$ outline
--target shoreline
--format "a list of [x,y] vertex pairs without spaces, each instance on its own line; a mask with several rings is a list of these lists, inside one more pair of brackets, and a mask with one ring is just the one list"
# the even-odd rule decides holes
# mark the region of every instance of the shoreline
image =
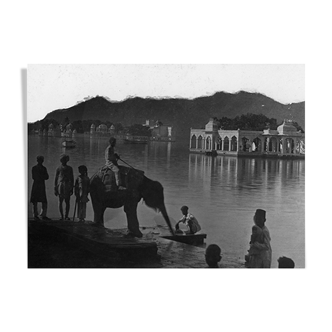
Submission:
[[[30,219],[28,223],[28,268],[206,268],[205,255],[205,245],[195,246],[174,241],[161,237],[158,227],[141,227],[143,235],[141,239],[125,237],[126,229],[110,229],[99,227],[88,221],[84,223],[69,221],[35,221]],[[224,255],[219,267],[228,268],[244,268],[244,262]]]

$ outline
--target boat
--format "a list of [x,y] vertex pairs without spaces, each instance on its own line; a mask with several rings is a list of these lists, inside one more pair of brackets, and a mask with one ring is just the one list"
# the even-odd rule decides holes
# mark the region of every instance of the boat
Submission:
[[205,155],[209,156],[213,156],[213,157],[218,155],[216,150],[210,150],[212,151],[207,151],[206,150]]
[[[160,238],[162,238],[191,245],[198,246],[202,246],[204,243],[204,239],[206,239],[208,234],[199,232],[194,234],[188,234],[181,230],[175,230],[175,234],[173,236],[171,233],[169,227],[165,225],[163,218],[164,217],[158,216],[157,215],[154,219],[159,235]],[[170,216],[170,220],[173,225],[177,222],[172,218]]]
[[124,143],[135,144],[147,144],[149,139],[148,136],[136,136],[128,135],[123,138]]
[[170,136],[152,136],[151,138],[150,136],[150,141],[157,142],[175,142],[175,138]]
[[77,143],[73,140],[63,140],[62,142],[62,146],[66,148],[75,148],[76,144]]
[[204,240],[207,236],[207,234],[201,233],[197,234],[181,234],[161,236],[163,238],[179,242],[196,246],[198,245],[202,245],[204,242]]

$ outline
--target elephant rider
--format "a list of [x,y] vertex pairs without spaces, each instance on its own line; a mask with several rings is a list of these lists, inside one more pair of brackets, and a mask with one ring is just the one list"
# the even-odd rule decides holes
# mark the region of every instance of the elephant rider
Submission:
[[120,157],[115,151],[114,149],[116,144],[116,139],[112,136],[109,140],[109,144],[106,149],[105,152],[105,162],[106,160],[105,166],[113,171],[115,178],[116,184],[118,188],[118,190],[126,190],[126,188],[125,187],[121,185],[121,180],[119,174],[119,170],[118,166],[117,161]]

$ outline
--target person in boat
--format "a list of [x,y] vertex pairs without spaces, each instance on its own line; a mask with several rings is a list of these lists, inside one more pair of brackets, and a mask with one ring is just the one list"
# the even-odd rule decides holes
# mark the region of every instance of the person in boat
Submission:
[[[73,193],[74,180],[73,171],[72,167],[66,164],[69,160],[69,155],[63,154],[60,158],[61,165],[56,169],[55,181],[54,186],[54,191],[55,195],[59,197],[59,211],[61,216],[60,220],[70,220],[69,216],[70,204],[70,198]],[[63,210],[63,201],[65,201],[65,215],[64,217]]]
[[265,225],[266,219],[266,211],[261,209],[257,209],[253,218],[255,225],[259,227],[262,231],[263,243],[255,242],[250,244],[250,250],[253,248],[258,250],[259,254],[256,261],[257,265],[250,267],[255,268],[271,268],[272,249],[270,244],[271,240],[270,234],[268,229]]
[[217,264],[221,261],[222,257],[221,254],[221,250],[219,246],[215,244],[211,244],[206,248],[205,255],[205,260],[209,268],[218,268],[219,266],[219,264]]
[[295,268],[295,264],[293,260],[290,258],[283,256],[278,258],[278,268]]
[[[49,174],[48,176],[47,168],[43,165],[44,157],[40,155],[41,156],[37,156],[37,165],[32,167],[32,175],[33,183],[31,192],[30,201],[33,205],[33,214],[34,220],[52,220],[47,217],[47,209],[48,205],[47,201],[46,192],[45,181],[49,179]],[[38,214],[38,202],[42,203],[42,208],[40,214]]]
[[[250,246],[250,248],[248,251],[248,255],[246,259],[246,267],[251,268],[262,266],[262,259],[261,250],[257,248],[254,246]],[[251,245],[252,245],[256,242],[263,244],[264,242],[264,237],[262,229],[256,225],[255,225],[253,226],[252,227],[252,232],[251,239],[249,243]]]
[[78,167],[79,175],[76,179],[74,189],[75,187],[75,192],[77,208],[77,215],[80,221],[84,222],[86,217],[86,207],[88,200],[89,202],[88,196],[89,192],[90,182],[87,171],[87,167],[84,165],[82,165]]
[[182,206],[181,209],[183,216],[177,223],[175,226],[176,231],[179,231],[179,225],[180,223],[184,223],[187,227],[188,230],[184,232],[187,234],[194,234],[201,230],[201,228],[197,220],[193,215],[188,212],[189,210],[190,209],[186,206]]
[[116,184],[118,188],[118,190],[126,190],[126,189],[123,185],[122,187],[117,160],[121,158],[120,157],[115,151],[116,142],[116,138],[112,137],[109,140],[109,144],[106,149],[105,152],[105,162],[106,160],[105,166],[110,169],[114,172]]

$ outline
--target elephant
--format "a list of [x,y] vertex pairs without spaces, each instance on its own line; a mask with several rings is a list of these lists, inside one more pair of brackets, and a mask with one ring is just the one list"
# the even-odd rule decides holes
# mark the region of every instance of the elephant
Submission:
[[143,171],[123,166],[118,166],[120,171],[121,182],[125,183],[127,190],[119,190],[114,186],[115,181],[113,172],[104,167],[95,173],[90,180],[90,193],[94,214],[94,223],[99,226],[104,226],[104,213],[107,208],[119,208],[123,206],[127,217],[128,236],[141,238],[142,234],[139,228],[139,222],[137,216],[137,208],[138,202],[142,199],[148,207],[152,208],[157,211],[160,211],[168,226],[173,236],[174,231],[167,213],[164,201],[163,187],[158,181],[154,181],[146,177]]

